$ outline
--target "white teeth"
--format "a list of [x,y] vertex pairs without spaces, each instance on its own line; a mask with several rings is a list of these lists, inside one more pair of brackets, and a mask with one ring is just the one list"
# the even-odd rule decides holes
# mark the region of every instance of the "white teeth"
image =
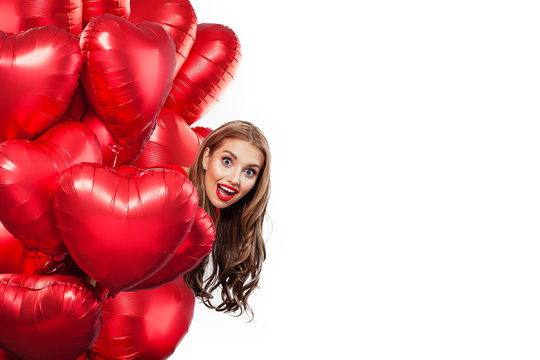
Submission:
[[232,194],[234,194],[237,192],[231,189],[226,188],[220,185],[219,185],[222,190],[223,188],[223,190]]

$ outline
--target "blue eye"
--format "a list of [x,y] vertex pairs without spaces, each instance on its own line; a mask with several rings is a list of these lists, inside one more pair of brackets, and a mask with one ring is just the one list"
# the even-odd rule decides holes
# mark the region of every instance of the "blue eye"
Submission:
[[223,163],[223,164],[228,166],[232,165],[232,160],[230,158],[226,157],[225,158],[224,157],[222,161]]
[[255,171],[252,169],[246,169],[245,171],[246,175],[251,176],[249,177],[254,176],[256,175],[256,171]]

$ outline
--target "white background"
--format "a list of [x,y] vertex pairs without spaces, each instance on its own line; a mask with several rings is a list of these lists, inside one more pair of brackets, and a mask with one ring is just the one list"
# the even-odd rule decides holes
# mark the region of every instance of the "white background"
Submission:
[[251,298],[255,320],[215,312],[197,303],[191,328],[171,359],[474,359],[540,359],[540,34],[539,5],[534,1],[395,1],[192,0],[199,22],[221,23],[232,28],[241,40],[243,59],[235,81],[207,116],[195,124],[214,128],[229,120],[242,119],[256,123],[268,136],[272,153],[272,194],[269,209],[273,227],[267,242],[268,255],[259,288]]

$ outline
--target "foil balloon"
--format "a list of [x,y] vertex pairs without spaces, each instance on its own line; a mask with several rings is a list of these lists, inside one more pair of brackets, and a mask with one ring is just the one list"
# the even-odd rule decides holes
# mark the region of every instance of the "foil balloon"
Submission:
[[51,255],[61,257],[66,251],[56,227],[52,211],[52,192],[57,179],[61,172],[70,166],[82,162],[101,162],[101,152],[95,135],[81,123],[71,122],[56,125],[33,142],[22,140],[14,140],[0,144],[0,219],[8,230],[18,238],[27,248],[36,249]]
[[11,233],[10,234],[1,222],[0,225],[0,273],[16,273],[20,272],[21,264],[22,259],[24,250],[22,245],[19,240],[14,237]]
[[143,151],[134,164],[138,166],[142,166],[146,167],[163,164],[174,164],[189,168],[195,160],[201,140],[185,121],[172,111],[164,108],[158,117],[155,130],[147,143]]
[[202,142],[213,130],[209,128],[203,127],[193,127],[192,129],[199,138],[200,142],[202,143]]
[[80,121],[88,106],[88,102],[81,83],[75,90],[71,100],[66,110],[63,114],[58,121],[58,123],[63,122],[76,121]]
[[[42,273],[40,264],[46,264],[49,266],[55,262],[49,255],[33,250],[24,249],[21,242],[16,238],[0,223],[0,274],[13,273],[18,273],[28,275],[41,275]],[[0,360],[3,358],[0,355]]]
[[97,341],[87,353],[88,359],[95,360],[150,359],[155,360],[167,359],[174,351],[176,347],[188,331],[193,317],[194,307],[194,296],[192,291],[184,285],[184,281],[180,280],[155,289],[130,292],[122,292],[113,298],[109,298],[103,305],[103,325]]
[[81,35],[80,43],[84,59],[82,75],[82,82],[90,103],[105,126],[118,142],[118,160],[124,164],[131,164],[137,157],[154,130],[156,119],[171,88],[175,64],[175,45],[169,33],[156,23],[144,22],[134,26],[126,20],[109,14],[105,14],[90,22]]
[[80,268],[113,294],[131,288],[155,273],[169,261],[191,228],[197,207],[198,199],[197,193],[190,181],[176,171],[165,169],[155,169],[132,174],[122,173],[99,164],[80,164],[67,169],[61,176],[53,198],[53,207],[58,228],[64,242],[73,258]]
[[130,0],[82,0],[83,4],[83,30],[89,22],[103,14],[109,14],[124,18],[128,18],[130,11]]
[[10,35],[0,32],[0,100],[0,142],[17,139],[33,139],[54,124],[65,111],[77,86],[82,62],[82,57],[77,38],[63,30],[50,26],[36,28],[17,35]]
[[17,360],[17,359],[13,357],[6,352],[0,349],[0,360]]
[[10,34],[16,34],[30,29],[49,25],[57,27],[67,31],[74,35],[79,35],[82,30],[82,0],[27,0],[23,1],[11,0],[0,0],[0,30]]
[[[18,273],[26,275],[42,275],[47,273],[42,271],[42,266],[47,267],[51,266],[53,264],[58,264],[51,256],[35,250],[24,249],[19,240],[15,238],[2,226],[0,233],[0,274],[9,273]],[[11,236],[11,239],[7,240],[7,236]],[[55,273],[52,270],[50,274]],[[60,267],[56,266],[56,270]]]
[[151,1],[145,0],[131,0],[131,13],[129,17],[129,21],[135,24],[145,21],[153,21],[161,25],[171,34],[176,46],[176,65],[174,74],[176,75],[181,66],[186,59],[192,47],[195,40],[197,25],[197,20],[196,15],[189,1],[187,0],[155,0]]
[[186,273],[195,268],[201,261],[205,257],[209,254],[212,249],[215,238],[215,228],[213,222],[208,214],[203,209],[199,207],[196,214],[195,219],[190,232],[175,253],[173,257],[164,267],[151,277],[135,287],[138,289],[144,289],[153,288],[179,279]]
[[101,301],[84,281],[76,277],[59,275],[53,276],[28,276],[17,274],[2,274],[0,278],[0,333],[0,347],[16,358],[28,360],[72,360],[77,358],[92,346],[98,336],[101,325],[102,315]]
[[[99,142],[102,153],[102,164],[112,167],[125,165],[117,157],[122,146],[119,140],[114,136],[111,133],[96,113],[95,113],[91,107],[87,109],[87,110],[81,120],[81,122],[91,130],[96,136]],[[142,148],[135,151],[136,152],[142,151]]]
[[[185,122],[179,118],[180,123],[176,123],[178,116],[163,108],[157,120],[156,128],[145,148],[143,152],[132,166],[144,168],[151,167],[167,167],[185,173],[181,166],[191,166],[189,165],[179,165],[188,163],[193,155],[193,146],[199,146],[201,141],[199,133],[194,134],[199,138],[199,142],[193,137],[190,130],[183,131]],[[90,107],[86,112],[81,120],[83,124],[93,131],[99,141],[103,156],[103,164],[116,169],[125,166],[117,158],[117,149],[121,146],[116,139],[108,130],[100,119]],[[186,147],[189,151],[187,154],[181,150]],[[188,146],[181,145],[185,142]]]
[[197,29],[196,40],[185,62],[174,80],[173,86],[164,106],[178,114],[190,125],[203,116],[215,105],[224,91],[233,80],[237,70],[241,56],[240,51],[240,44],[236,35],[230,28],[217,24],[199,24]]
[[25,275],[45,275],[62,274],[64,267],[63,262],[59,262],[55,261],[53,257],[37,250],[24,249],[21,263],[19,269],[17,273]]

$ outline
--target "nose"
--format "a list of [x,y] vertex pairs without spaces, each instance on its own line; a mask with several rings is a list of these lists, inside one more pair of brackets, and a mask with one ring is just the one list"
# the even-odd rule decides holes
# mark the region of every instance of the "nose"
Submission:
[[229,183],[229,184],[238,188],[240,182],[241,170],[240,168],[235,167],[228,173],[227,180]]

